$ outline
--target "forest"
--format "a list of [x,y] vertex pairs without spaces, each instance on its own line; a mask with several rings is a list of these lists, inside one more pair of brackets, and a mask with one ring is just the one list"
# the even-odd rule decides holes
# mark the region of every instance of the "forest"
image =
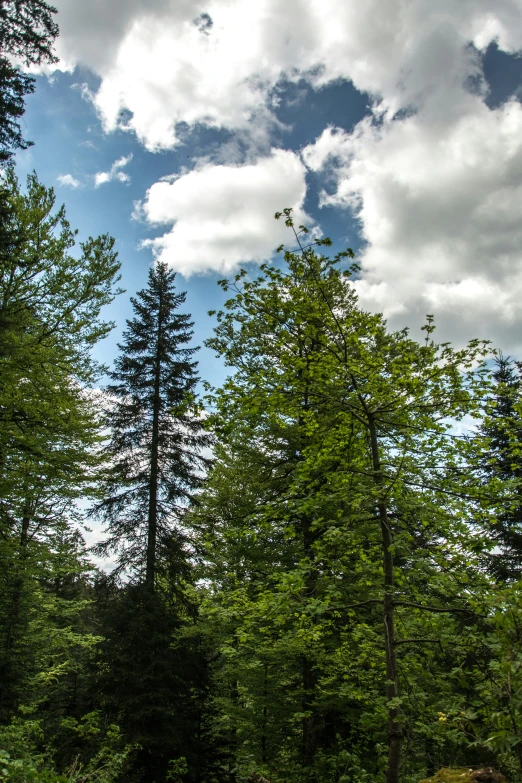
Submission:
[[[443,768],[496,769],[511,782],[522,781],[522,365],[488,342],[475,340],[462,347],[437,343],[434,316],[427,314],[422,342],[360,307],[352,282],[360,271],[351,249],[330,256],[330,239],[315,238],[284,203],[274,217],[287,225],[288,245],[279,247],[273,261],[218,282],[228,297],[207,345],[226,364],[229,377],[219,389],[205,382],[205,367],[199,368],[185,293],[166,263],[152,265],[146,287],[131,299],[133,311],[111,368],[96,363],[91,349],[112,330],[103,310],[122,290],[114,238],[105,234],[80,243],[53,191],[34,174],[21,183],[16,175],[15,152],[28,146],[20,125],[35,78],[19,67],[54,61],[55,10],[42,0],[2,0],[0,10],[0,781],[15,783],[419,783]],[[96,521],[106,532],[95,548],[88,548],[82,532]],[[105,571],[96,565],[102,556],[114,565]]]

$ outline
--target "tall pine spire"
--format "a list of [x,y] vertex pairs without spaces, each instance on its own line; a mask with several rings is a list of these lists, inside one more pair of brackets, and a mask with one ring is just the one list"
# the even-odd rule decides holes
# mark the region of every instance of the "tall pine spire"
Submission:
[[211,441],[203,429],[196,405],[197,363],[193,358],[198,347],[190,347],[193,323],[189,315],[178,312],[187,294],[177,292],[174,285],[175,273],[169,271],[166,264],[159,262],[149,273],[148,286],[131,299],[135,315],[127,323],[115,368],[111,375],[112,383],[107,390],[113,401],[110,411],[111,441],[109,446],[111,466],[106,495],[96,512],[107,522],[108,539],[98,548],[103,553],[116,552],[119,567],[154,590],[160,551],[174,533],[180,538],[179,522],[188,501],[200,482],[201,472],[207,461],[201,452]]

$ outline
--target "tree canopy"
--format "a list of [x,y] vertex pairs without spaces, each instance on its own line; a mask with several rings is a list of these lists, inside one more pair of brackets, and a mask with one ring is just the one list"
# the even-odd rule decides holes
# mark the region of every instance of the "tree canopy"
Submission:
[[[95,362],[92,349],[112,330],[103,310],[121,290],[115,240],[106,234],[79,242],[54,194],[33,172],[21,186],[12,164],[13,151],[26,147],[18,125],[34,81],[19,67],[54,62],[55,9],[40,0],[7,0],[0,4],[0,479],[0,780],[15,783],[410,783],[456,779],[438,768],[457,767],[459,779],[483,783],[522,782],[522,386],[519,364],[483,340],[458,347],[436,342],[435,317],[427,314],[423,340],[390,328],[382,315],[363,310],[354,285],[359,271],[351,249],[328,257],[329,238],[311,239],[287,207],[274,215],[288,226],[290,250],[282,246],[258,269],[251,265],[218,284],[229,295],[207,344],[230,371],[220,389],[200,382],[190,305],[165,262],[153,263],[146,286],[131,299],[133,311],[110,367]],[[96,525],[97,544],[86,545]]]

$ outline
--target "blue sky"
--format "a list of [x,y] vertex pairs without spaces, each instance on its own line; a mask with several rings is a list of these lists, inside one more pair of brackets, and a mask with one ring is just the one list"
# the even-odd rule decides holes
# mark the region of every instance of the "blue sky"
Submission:
[[[106,313],[118,326],[97,354],[110,364],[130,308],[129,296],[144,286],[152,259],[162,256],[178,273],[179,288],[187,291],[186,309],[195,317],[195,340],[200,344],[211,333],[213,320],[206,315],[223,301],[216,281],[241,265],[261,263],[286,236],[273,211],[291,205],[302,220],[357,251],[362,270],[357,286],[363,307],[384,312],[393,327],[409,326],[416,336],[428,311],[436,316],[439,337],[460,343],[475,336],[489,338],[506,353],[522,356],[522,15],[522,0],[398,0],[358,2],[354,0],[218,0],[116,0],[81,4],[76,0],[59,0],[58,68],[37,77],[36,93],[28,98],[23,131],[36,145],[17,157],[20,178],[34,168],[45,185],[53,185],[80,237],[108,232],[116,238],[126,291]],[[204,348],[199,356],[201,377],[218,384],[224,369]]]

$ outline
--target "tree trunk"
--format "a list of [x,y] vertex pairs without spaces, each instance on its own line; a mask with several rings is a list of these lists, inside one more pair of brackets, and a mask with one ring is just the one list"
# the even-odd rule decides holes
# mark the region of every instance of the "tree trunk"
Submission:
[[[315,703],[317,680],[317,673],[314,667],[314,662],[306,653],[302,660],[302,674],[303,692],[302,709],[304,713],[310,713],[303,718],[303,766],[311,766],[315,758],[317,747],[317,717]],[[314,545],[317,535],[312,528],[311,520],[307,518],[302,520],[304,553],[310,564],[314,563],[315,554]],[[317,586],[317,569],[311,566],[306,576],[305,587],[306,598],[310,598],[315,594]]]
[[[302,760],[305,767],[311,766],[315,758],[317,747],[317,717],[315,709],[315,694],[317,683],[317,674],[314,668],[314,662],[306,653],[302,658],[302,685],[303,689],[302,706],[302,711],[309,714],[302,718]],[[315,561],[315,554],[314,545],[318,535],[312,528],[312,520],[308,517],[302,517],[301,522],[301,529],[304,554],[310,565],[305,578],[305,587],[304,592],[305,598],[312,597],[315,593],[317,585],[317,569],[312,565]],[[302,393],[302,407],[304,412],[309,409],[309,385],[308,376],[310,365],[310,355],[306,352],[306,374],[299,368],[297,375],[300,383],[304,383]],[[298,449],[295,456],[297,462],[301,461],[303,452],[307,439],[304,428],[305,422],[304,416],[300,415],[298,420],[299,434]],[[301,360],[305,357],[304,343],[299,342],[299,356]],[[316,351],[320,345],[316,344],[311,348]]]
[[[388,762],[386,772],[386,783],[398,783],[403,739],[403,729],[400,717],[399,707],[392,702],[398,699],[399,694],[396,649],[395,625],[394,590],[394,567],[392,547],[393,543],[390,524],[385,501],[379,491],[378,504],[378,512],[381,529],[383,552],[384,580],[384,639],[386,659],[386,675],[387,679],[386,694],[389,703],[388,710]],[[373,416],[369,413],[368,420],[371,444],[374,482],[378,490],[382,490],[383,478],[382,474],[376,425]]]
[[149,500],[148,519],[147,540],[146,563],[146,585],[154,592],[156,564],[157,532],[157,505],[158,483],[158,446],[159,424],[159,407],[154,399],[153,423],[151,449],[150,475],[149,486]]
[[426,767],[426,777],[432,777],[436,773],[438,765],[435,764],[435,759],[436,747],[434,741],[430,738],[426,738],[424,745],[425,749]]
[[154,387],[151,446],[149,492],[148,526],[147,531],[146,570],[145,582],[150,591],[154,593],[155,583],[157,547],[158,487],[159,449],[159,424],[161,401],[160,393],[161,375],[160,349],[162,326],[162,297],[160,292],[158,315],[158,328],[156,344],[156,353]]
[[268,699],[268,666],[265,662],[264,667],[263,694],[263,722],[261,742],[261,747],[262,763],[265,764],[267,760],[267,721]]

